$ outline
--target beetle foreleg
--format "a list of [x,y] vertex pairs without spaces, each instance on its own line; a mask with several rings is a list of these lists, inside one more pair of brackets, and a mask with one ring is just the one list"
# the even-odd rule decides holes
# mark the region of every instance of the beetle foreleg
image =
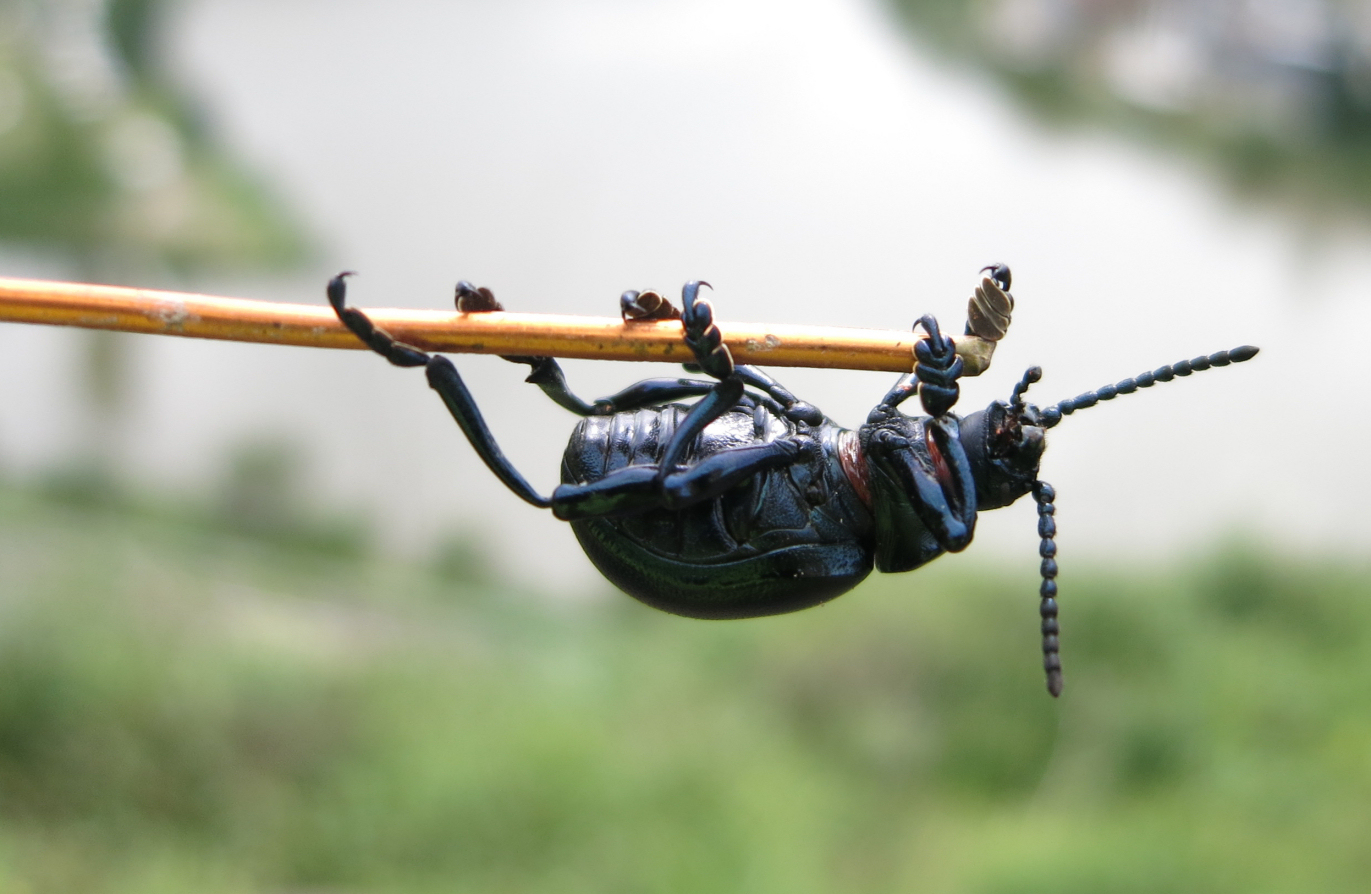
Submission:
[[955,347],[951,339],[942,335],[936,319],[931,315],[924,315],[915,325],[924,327],[927,336],[914,344],[915,368],[896,383],[871,413],[869,420],[874,422],[882,415],[894,409],[915,393],[919,394],[926,414],[936,417],[949,413],[959,397],[958,381],[964,369],[963,360],[955,354]]
[[919,322],[928,333],[927,337],[916,343],[914,350],[916,361],[914,375],[919,381],[919,395],[924,409],[930,416],[939,417],[949,412],[959,398],[958,380],[963,372],[964,364],[961,358],[956,355],[953,341],[941,334],[936,318],[926,314]]
[[959,439],[955,421],[950,419],[930,419],[925,428],[925,446],[931,469],[926,468],[903,436],[887,429],[876,431],[872,436],[871,446],[880,458],[875,467],[876,473],[893,479],[899,492],[904,494],[921,523],[942,548],[950,552],[960,552],[971,543],[977,519],[975,481],[964,449]]

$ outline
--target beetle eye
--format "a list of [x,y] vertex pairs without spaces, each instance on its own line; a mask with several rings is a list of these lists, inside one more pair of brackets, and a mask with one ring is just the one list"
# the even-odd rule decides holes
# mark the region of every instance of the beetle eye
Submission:
[[990,452],[992,456],[999,458],[1005,457],[1015,451],[1022,441],[1021,415],[1012,408],[1006,408],[1001,405],[996,405],[992,414],[992,427],[990,439]]
[[1015,429],[1019,426],[1002,425],[995,428],[990,441],[991,455],[998,458],[1008,455],[1013,449],[1018,440]]

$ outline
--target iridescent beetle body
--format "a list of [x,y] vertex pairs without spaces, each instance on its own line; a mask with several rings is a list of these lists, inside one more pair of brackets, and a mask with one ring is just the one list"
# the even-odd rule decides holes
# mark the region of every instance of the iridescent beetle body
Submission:
[[[626,292],[620,302],[625,321],[680,318],[698,369],[713,379],[650,379],[590,404],[571,393],[556,361],[545,357],[506,357],[533,367],[529,379],[558,404],[584,417],[573,432],[563,458],[562,483],[549,498],[539,495],[503,456],[452,363],[396,341],[346,302],[344,273],[329,283],[329,300],[344,323],[372,348],[398,366],[421,366],[486,465],[518,496],[570,523],[589,558],[611,582],[644,603],[668,612],[698,618],[727,619],[786,613],[823,603],[853,588],[872,571],[912,571],[942,554],[969,546],[979,511],[1006,506],[1031,493],[1039,511],[1042,641],[1048,689],[1055,697],[1062,685],[1058,638],[1054,491],[1037,477],[1047,430],[1073,411],[1194,371],[1248,360],[1258,349],[1245,347],[1174,364],[1040,410],[1022,399],[1041,371],[1032,367],[1015,388],[1011,399],[959,418],[954,412],[964,362],[932,316],[921,317],[914,372],[899,379],[857,431],[846,430],[758,369],[734,364],[697,281],[685,285],[680,312],[654,292]],[[1010,271],[998,264],[982,282],[967,325],[998,339],[1008,325]],[[461,282],[457,289],[458,308],[468,313],[501,309],[489,291]],[[906,416],[898,406],[917,393],[926,415]]]

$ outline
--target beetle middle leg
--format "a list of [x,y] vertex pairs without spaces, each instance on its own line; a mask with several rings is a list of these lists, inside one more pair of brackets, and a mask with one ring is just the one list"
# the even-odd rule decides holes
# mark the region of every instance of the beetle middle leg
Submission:
[[[744,365],[734,365],[733,372],[744,380],[744,384],[761,392],[774,401],[777,414],[810,425],[822,424],[823,413],[806,402],[800,400],[766,373],[756,367]],[[692,323],[667,300],[654,290],[638,291],[631,290],[623,293],[620,302],[622,318],[626,324],[683,318],[685,326]],[[704,370],[698,363],[686,363],[687,372],[697,373]],[[677,380],[683,383],[690,380]],[[698,326],[698,314],[695,321]]]
[[[716,387],[716,383],[697,379],[675,378],[656,378],[640,381],[610,396],[588,402],[572,392],[562,369],[554,358],[542,356],[503,356],[505,360],[530,366],[531,370],[525,381],[536,385],[559,406],[583,417],[612,415],[619,412],[661,405],[685,398],[703,396]],[[762,395],[746,398],[766,404],[776,415],[811,425],[820,425],[825,417],[817,407],[799,399],[760,368],[735,364],[734,373]],[[657,292],[650,290],[641,292],[629,290],[620,297],[621,315],[626,324],[683,318],[681,312]],[[504,309],[488,289],[475,287],[463,280],[457,284],[457,308],[463,312],[479,312]],[[687,372],[698,373],[704,371],[697,363],[686,363]]]
[[772,442],[736,447],[715,453],[685,468],[661,477],[659,465],[628,466],[611,472],[599,480],[585,484],[562,484],[554,492],[551,503],[553,513],[557,518],[569,521],[594,517],[627,516],[658,508],[677,510],[721,496],[739,483],[765,470],[793,464],[810,457],[819,445],[799,438],[783,438]]
[[549,507],[551,500],[538,494],[503,454],[456,369],[446,357],[429,354],[397,340],[374,324],[362,311],[346,306],[346,277],[351,274],[344,272],[333,278],[327,288],[328,300],[341,321],[369,347],[395,365],[403,367],[425,367],[430,386],[438,393],[479,456],[496,476],[512,491],[529,503],[540,508]]
[[[527,381],[537,385],[556,403],[582,416],[608,415],[625,410],[666,403],[683,397],[700,396],[700,400],[692,408],[668,444],[657,468],[656,480],[665,493],[664,479],[673,472],[690,445],[708,425],[743,399],[745,384],[753,384],[767,392],[779,392],[790,404],[806,407],[766,375],[748,367],[736,368],[718,327],[714,322],[711,304],[697,293],[709,283],[693,280],[684,286],[682,292],[684,309],[681,313],[685,341],[695,355],[694,367],[718,380],[712,383],[686,379],[659,379],[640,382],[611,397],[590,404],[571,392],[560,367],[552,358],[507,356],[506,360],[531,365],[532,371]],[[464,293],[463,284],[458,285],[458,305],[461,310]],[[775,408],[783,413],[786,409],[778,402]]]
[[704,282],[690,282],[684,287],[682,316],[685,340],[695,355],[697,367],[717,380],[687,412],[666,444],[657,464],[621,468],[590,484],[562,484],[553,494],[553,513],[563,519],[636,513],[653,508],[679,509],[721,495],[738,483],[763,470],[794,463],[810,456],[818,443],[798,436],[720,451],[686,468],[679,465],[692,444],[708,425],[741,402],[746,382],[758,382],[780,388],[768,377],[751,372],[739,373],[714,321],[711,304],[697,295]]

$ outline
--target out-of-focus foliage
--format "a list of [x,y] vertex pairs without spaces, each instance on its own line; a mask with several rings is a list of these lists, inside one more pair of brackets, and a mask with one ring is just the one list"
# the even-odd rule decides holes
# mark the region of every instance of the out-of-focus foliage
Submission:
[[984,0],[892,0],[927,45],[990,70],[1041,116],[1055,121],[1102,123],[1193,151],[1218,163],[1240,187],[1317,207],[1338,205],[1365,213],[1371,206],[1371,3],[1361,0]]
[[259,184],[216,146],[196,109],[164,69],[158,30],[168,11],[165,0],[0,0],[0,240],[62,251],[89,268],[129,270],[157,263],[179,268],[246,263],[280,265],[299,257],[303,246],[291,225]]
[[1362,891],[1371,872],[1371,686],[1371,588],[1363,569],[1292,565],[1235,550],[1176,573],[1091,574],[1073,563],[1062,578],[1068,689],[1060,703],[1046,697],[1038,669],[1033,555],[1010,576],[977,576],[957,557],[916,574],[885,577],[823,609],[757,622],[700,623],[657,614],[620,597],[577,611],[360,553],[333,554],[102,504],[80,506],[5,489],[0,509],[0,890],[30,892],[595,892],[971,892],[986,893]]

